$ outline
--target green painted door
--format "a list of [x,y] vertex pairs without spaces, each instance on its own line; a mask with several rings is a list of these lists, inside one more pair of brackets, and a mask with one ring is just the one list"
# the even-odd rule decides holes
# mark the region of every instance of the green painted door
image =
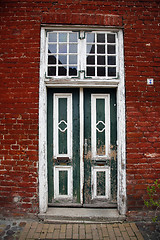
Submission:
[[79,141],[80,143],[79,136],[80,132],[79,125],[79,89],[60,89],[48,89],[47,97],[47,113],[48,117],[47,124],[48,127],[47,131],[48,161],[48,197],[50,205],[75,205],[80,203],[80,170]]
[[[106,207],[111,205],[112,206],[116,203],[117,191],[117,168],[116,145],[117,134],[116,111],[116,90],[112,89],[83,89],[83,93],[80,94],[80,89],[60,89],[48,89],[48,106],[47,110],[48,118],[47,122],[48,124],[47,144],[48,148],[48,179],[49,205],[70,206],[88,206],[90,205],[94,207],[102,206]],[[79,149],[82,144],[83,141],[83,149]]]
[[101,206],[107,207],[116,205],[117,193],[117,160],[116,153],[117,125],[116,118],[117,120],[116,111],[116,91],[113,89],[84,89],[84,185],[83,192],[84,202],[84,206]]

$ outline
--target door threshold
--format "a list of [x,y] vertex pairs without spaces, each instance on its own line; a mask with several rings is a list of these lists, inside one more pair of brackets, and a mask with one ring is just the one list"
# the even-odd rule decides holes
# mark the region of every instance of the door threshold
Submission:
[[117,208],[117,204],[115,203],[102,203],[88,204],[68,203],[50,203],[49,202],[48,207],[56,207],[69,208],[67,207],[72,208]]
[[49,207],[46,213],[41,213],[37,216],[45,222],[50,223],[59,223],[57,222],[66,223],[100,223],[121,222],[125,220],[126,219],[125,215],[121,215],[119,214],[117,209],[111,209],[105,208],[107,209],[101,208],[103,209],[97,208],[68,208],[62,207],[64,208],[53,207]]
[[62,207],[76,208],[81,208],[82,206],[82,204],[78,203],[48,203],[48,207],[60,207],[64,208]]

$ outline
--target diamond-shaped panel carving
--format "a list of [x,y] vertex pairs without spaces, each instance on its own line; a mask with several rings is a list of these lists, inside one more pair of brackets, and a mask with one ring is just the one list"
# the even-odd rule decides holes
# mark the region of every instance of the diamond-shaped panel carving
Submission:
[[63,120],[61,120],[58,124],[58,128],[61,132],[65,132],[67,129],[67,123]]
[[105,129],[105,123],[102,121],[98,121],[96,125],[96,128],[98,132],[103,132]]

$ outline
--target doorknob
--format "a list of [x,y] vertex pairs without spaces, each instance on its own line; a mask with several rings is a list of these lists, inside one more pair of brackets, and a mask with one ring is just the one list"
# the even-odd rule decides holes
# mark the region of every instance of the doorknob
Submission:
[[86,156],[88,148],[87,139],[85,139],[84,148],[84,153]]

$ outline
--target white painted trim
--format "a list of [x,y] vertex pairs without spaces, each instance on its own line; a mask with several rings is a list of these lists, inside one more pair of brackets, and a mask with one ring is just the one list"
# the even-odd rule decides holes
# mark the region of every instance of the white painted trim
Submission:
[[[53,117],[53,127],[54,131],[53,138],[53,152],[54,158],[56,158],[60,156],[63,157],[70,157],[68,158],[72,159],[72,94],[70,93],[54,93],[53,96],[54,101],[53,112],[54,112]],[[58,131],[59,131],[58,127],[59,109],[58,100],[61,98],[66,98],[67,100],[67,154],[59,154],[59,140],[58,135],[59,137]]]
[[[103,158],[104,159],[108,159],[110,154],[109,155],[110,151],[110,94],[91,94],[91,127],[92,125],[91,132],[91,140],[92,158],[95,159],[99,159]],[[97,132],[96,125],[97,127],[96,118],[96,100],[99,99],[104,99],[105,101],[105,121],[104,125],[105,137],[105,153],[103,156],[99,155],[97,155]]]
[[[110,180],[111,182],[110,173],[110,167],[108,166],[93,166],[91,169],[91,180],[93,188],[92,191],[92,199],[110,199],[110,192],[111,194],[110,185],[111,187]],[[103,196],[98,196],[97,193],[97,172],[105,172],[105,195]]]
[[[113,80],[86,80],[88,79],[84,80],[80,79],[81,80],[73,79],[69,79],[65,80],[63,79],[59,81],[54,79],[49,79],[51,80],[45,80],[45,83],[47,87],[62,87],[69,88],[67,87],[73,88],[77,87],[81,88],[85,87],[88,88],[92,87],[93,88],[117,88],[119,83],[119,80],[111,79]],[[82,77],[82,74],[81,75]]]
[[47,163],[47,89],[44,81],[45,73],[45,67],[44,63],[45,59],[45,51],[44,53],[45,47],[45,30],[43,27],[41,30],[41,41],[40,62],[40,73],[39,94],[39,212],[44,214],[47,210],[48,202],[48,192]]
[[126,214],[127,209],[126,204],[127,200],[126,189],[126,129],[125,102],[125,89],[124,68],[124,49],[123,36],[123,32],[122,30],[118,32],[119,50],[119,58],[120,70],[119,72],[120,82],[117,89],[117,140],[118,144],[117,149],[117,155],[118,163],[117,167],[118,171],[118,177],[117,175],[118,180],[117,199],[118,209],[120,214]]
[[83,193],[84,177],[84,169],[83,154],[84,138],[84,103],[83,88],[80,88],[80,201],[82,205],[83,203]]
[[72,28],[71,26],[60,26],[64,29],[68,28],[74,30],[78,29],[89,30],[104,30],[116,31],[118,33],[119,49],[119,79],[107,80],[103,82],[93,81],[87,80],[87,84],[81,80],[77,82],[77,80],[73,79],[69,82],[61,82],[55,81],[55,83],[50,79],[45,82],[45,53],[46,29],[50,29],[53,27],[57,27],[57,31],[61,28],[58,25],[54,26],[53,24],[52,26],[44,25],[41,29],[41,39],[40,62],[40,70],[39,103],[39,209],[40,213],[44,213],[47,211],[48,203],[48,193],[47,170],[47,125],[46,121],[47,117],[47,94],[46,87],[98,87],[117,87],[117,124],[118,146],[117,150],[118,168],[118,184],[117,199],[118,209],[120,214],[126,214],[126,157],[126,142],[125,111],[125,92],[124,69],[124,53],[123,46],[124,48],[123,39],[123,31],[119,28],[109,28],[99,27],[93,26],[93,28],[89,28],[88,26],[77,26]]
[[[67,199],[65,198],[70,199],[68,198],[72,199],[73,195],[73,173],[72,166],[54,166],[54,199],[64,199],[62,198]],[[59,192],[59,171],[67,171],[68,173],[67,190],[68,194],[66,195],[60,195]]]

